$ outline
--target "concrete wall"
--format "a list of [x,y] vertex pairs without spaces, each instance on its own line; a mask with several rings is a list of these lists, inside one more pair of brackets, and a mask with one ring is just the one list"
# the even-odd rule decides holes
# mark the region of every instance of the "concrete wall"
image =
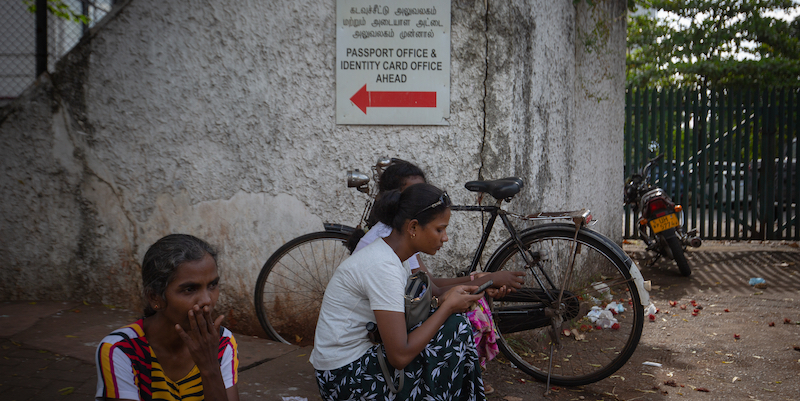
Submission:
[[[300,234],[321,230],[323,221],[356,225],[366,197],[343,184],[347,168],[368,169],[381,154],[413,160],[427,172],[431,182],[446,189],[457,203],[474,203],[474,196],[463,188],[464,181],[516,175],[526,179],[526,188],[510,207],[516,211],[592,208],[600,222],[595,228],[618,239],[621,225],[622,151],[624,92],[625,0],[573,4],[572,0],[452,0],[451,113],[450,126],[337,126],[334,121],[335,5],[334,0],[174,2],[131,0],[123,3],[60,63],[54,76],[42,76],[18,101],[0,110],[1,168],[0,299],[80,299],[137,308],[139,300],[139,264],[149,244],[171,232],[193,233],[219,248],[224,288],[219,307],[237,329],[256,332],[252,303],[253,284],[263,263],[278,246]],[[445,275],[465,266],[479,232],[480,217],[454,214],[450,244],[427,264]]]

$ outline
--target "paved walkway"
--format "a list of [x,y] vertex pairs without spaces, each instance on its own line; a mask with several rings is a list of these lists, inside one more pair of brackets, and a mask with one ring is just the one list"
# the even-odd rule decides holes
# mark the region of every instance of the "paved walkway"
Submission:
[[[96,385],[94,354],[98,342],[111,331],[138,319],[136,312],[93,304],[88,305],[77,302],[0,302],[0,401],[44,400],[85,400],[93,398]],[[643,269],[646,279],[654,279],[657,286],[651,294],[657,298],[666,287],[682,293],[670,295],[675,299],[701,293],[714,294],[721,292],[726,297],[736,297],[731,288],[741,288],[748,292],[750,287],[742,282],[757,276],[767,278],[771,289],[794,293],[800,288],[800,276],[794,274],[800,259],[796,242],[792,247],[742,243],[734,245],[708,242],[701,249],[692,251],[692,261],[695,267],[691,281],[678,276],[671,262],[659,267]],[[241,400],[282,400],[286,397],[299,397],[311,401],[320,399],[315,381],[312,367],[308,361],[310,347],[301,348],[239,334],[236,338],[240,345],[240,375],[239,388]],[[497,393],[490,398],[522,400],[540,399],[542,384],[526,389],[505,387],[500,377],[488,377],[494,380]],[[633,254],[644,252],[641,247],[626,245],[626,251]],[[499,370],[493,367],[487,376],[498,375]],[[786,304],[782,294],[773,301]],[[674,276],[679,284],[671,285],[668,278]],[[736,285],[725,285],[737,279]],[[621,391],[617,388],[602,391]]]
[[[75,302],[0,302],[0,399],[7,401],[46,400],[88,400],[94,397],[97,377],[94,359],[94,352],[99,341],[113,330],[134,321],[139,317],[131,311]],[[299,397],[314,400],[320,399],[314,377],[313,369],[307,358],[312,348],[287,345],[239,334],[237,338],[240,352],[240,370],[239,391],[241,400],[281,400],[285,397]]]

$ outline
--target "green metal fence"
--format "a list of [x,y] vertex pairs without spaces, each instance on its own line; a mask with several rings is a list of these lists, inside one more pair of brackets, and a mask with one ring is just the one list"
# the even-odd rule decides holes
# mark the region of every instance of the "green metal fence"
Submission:
[[[684,208],[684,228],[697,228],[701,239],[785,239],[800,240],[800,165],[798,161],[798,119],[800,115],[800,89],[744,90],[722,89],[693,90],[682,88],[661,90],[628,90],[626,96],[625,142],[625,177],[637,171],[651,158],[662,153],[666,156],[653,170],[651,181],[660,186]],[[626,207],[624,233],[626,238],[636,237],[634,216],[630,209]]]

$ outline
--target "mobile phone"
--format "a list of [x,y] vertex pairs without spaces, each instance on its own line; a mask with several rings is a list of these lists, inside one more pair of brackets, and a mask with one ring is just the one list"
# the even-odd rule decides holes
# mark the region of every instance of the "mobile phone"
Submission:
[[488,288],[493,285],[493,282],[494,281],[490,280],[480,286],[477,290],[472,293],[473,295],[478,294],[484,291]]

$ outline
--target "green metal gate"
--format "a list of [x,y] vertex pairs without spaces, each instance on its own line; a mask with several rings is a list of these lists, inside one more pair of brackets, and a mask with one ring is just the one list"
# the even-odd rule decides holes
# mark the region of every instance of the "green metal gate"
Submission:
[[[637,171],[650,159],[662,153],[666,156],[654,169],[650,181],[662,187],[684,210],[684,228],[697,228],[700,237],[706,239],[787,239],[800,240],[800,165],[798,161],[798,119],[800,115],[800,88],[761,90],[710,89],[696,90],[674,88],[663,90],[646,90],[628,89],[626,97],[625,144],[625,177]],[[626,207],[624,223],[624,237],[636,238],[634,215],[630,209]]]

